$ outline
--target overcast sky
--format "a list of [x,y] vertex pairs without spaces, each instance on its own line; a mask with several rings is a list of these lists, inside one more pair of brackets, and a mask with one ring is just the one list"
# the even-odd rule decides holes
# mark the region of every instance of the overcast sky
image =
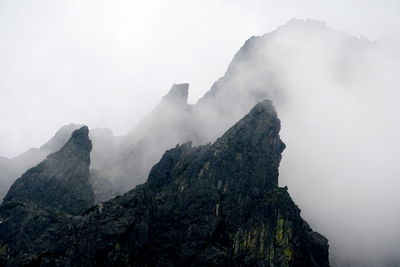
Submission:
[[208,0],[196,1],[178,0],[114,1],[94,0],[67,0],[63,1],[45,0],[0,0],[0,155],[10,157],[20,154],[30,147],[39,146],[48,140],[60,126],[73,122],[86,124],[90,127],[109,127],[117,134],[124,134],[152,109],[173,83],[190,82],[189,97],[191,103],[195,103],[224,72],[234,54],[250,36],[266,33],[285,23],[292,18],[309,18],[326,21],[330,28],[373,40],[397,31],[400,24],[400,2],[396,0],[337,0],[333,1],[311,0],[242,1],[236,0]]

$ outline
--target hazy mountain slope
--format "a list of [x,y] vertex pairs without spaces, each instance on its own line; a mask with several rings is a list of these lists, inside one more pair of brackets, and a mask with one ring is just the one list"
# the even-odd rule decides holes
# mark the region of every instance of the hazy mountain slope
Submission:
[[88,136],[88,127],[82,127],[72,133],[71,137],[65,145],[60,150],[55,153],[51,154],[43,161],[35,167],[30,169],[14,182],[4,199],[4,203],[15,202],[32,202],[41,207],[50,207],[72,214],[79,214],[94,204],[94,196],[92,188],[89,182],[90,153],[92,146],[91,142]]
[[[190,140],[195,144],[204,144],[213,141],[237,121],[255,104],[265,98],[273,99],[279,109],[283,109],[288,106],[293,99],[292,88],[296,88],[290,82],[296,82],[296,78],[292,78],[287,82],[286,76],[293,68],[285,68],[292,60],[294,67],[303,57],[305,66],[313,64],[313,54],[320,55],[327,53],[333,53],[333,57],[319,59],[327,59],[327,64],[338,65],[337,70],[332,68],[330,75],[340,80],[346,79],[346,68],[351,69],[355,63],[352,58],[362,57],[362,51],[374,45],[370,42],[355,38],[342,33],[333,31],[326,27],[324,23],[315,21],[293,20],[269,34],[250,38],[237,53],[230,64],[224,76],[219,79],[196,105],[187,105],[188,84],[174,85],[169,93],[149,116],[148,116],[124,138],[115,164],[117,171],[109,175],[116,176],[121,184],[122,191],[144,181],[151,167],[159,158],[164,150],[178,143],[182,143]],[[314,51],[316,45],[320,50]],[[313,80],[311,76],[305,79]],[[301,79],[299,85],[304,78],[296,77]]]
[[[400,265],[400,258],[395,248],[400,246],[400,231],[397,226],[400,221],[400,214],[393,211],[398,208],[393,204],[400,201],[396,186],[386,186],[380,191],[376,190],[384,185],[396,185],[400,169],[396,161],[400,156],[399,148],[400,122],[397,117],[400,111],[397,101],[399,97],[398,82],[400,75],[400,64],[398,46],[394,45],[388,50],[382,41],[370,41],[365,38],[359,38],[329,29],[323,22],[308,20],[293,20],[274,31],[263,35],[250,38],[234,57],[226,72],[196,105],[190,106],[189,119],[182,120],[182,125],[176,124],[175,116],[172,120],[177,126],[168,134],[178,138],[172,140],[178,144],[192,139],[195,144],[204,144],[214,141],[247,112],[249,108],[262,99],[269,98],[273,100],[284,125],[283,135],[290,149],[286,150],[281,170],[281,183],[292,188],[292,196],[303,208],[304,214],[310,222],[329,237],[337,265],[375,266],[384,265],[387,259]],[[140,177],[144,177],[149,169],[141,169],[140,158],[142,151],[148,152],[167,136],[161,132],[146,131],[152,138],[153,142],[146,142],[145,137],[121,166],[131,161]],[[168,118],[152,116],[153,125],[168,125]],[[157,161],[160,151],[155,150],[145,166],[149,166]],[[125,177],[134,183],[142,181],[133,173],[127,172]],[[371,218],[371,211],[369,207],[374,207],[377,217]],[[364,221],[363,227],[358,227],[360,220]],[[190,137],[178,135],[186,132]],[[140,131],[146,128],[140,128],[133,131]]]
[[179,143],[185,142],[191,140],[196,141],[197,139],[194,128],[192,125],[192,107],[187,104],[188,92],[188,84],[174,84],[168,93],[148,116],[147,116],[122,140],[116,157],[112,171],[109,175],[116,177],[115,186],[123,193],[132,188],[137,184],[145,182],[151,168],[160,158],[163,152]]
[[[0,266],[6,265],[9,259],[17,255],[20,251],[30,248],[31,242],[35,241],[47,229],[58,223],[66,224],[75,217],[70,215],[79,214],[94,204],[95,196],[89,180],[89,171],[91,143],[88,137],[88,127],[82,127],[74,131],[67,142],[59,151],[52,154],[35,167],[30,169],[14,182],[0,207]],[[95,184],[98,179],[91,177]]]
[[71,219],[68,224],[58,223],[43,235],[29,248],[19,254],[17,258],[12,258],[10,263],[61,266],[105,266],[114,265],[125,266],[129,264],[137,266],[246,266],[329,266],[327,239],[312,230],[300,217],[300,211],[290,198],[285,188],[278,188],[278,170],[281,154],[285,146],[279,138],[280,122],[270,101],[264,101],[253,108],[250,113],[237,123],[212,145],[193,147],[188,143],[167,151],[158,164],[153,167],[147,182],[121,197],[101,204],[87,211],[81,218]]
[[349,265],[360,266],[385,266],[386,262],[400,264],[400,259],[397,249],[400,245],[400,217],[396,205],[400,200],[396,185],[400,170],[396,160],[400,157],[398,136],[400,135],[398,79],[400,70],[398,45],[388,38],[374,42],[328,29],[324,23],[310,20],[293,20],[270,33],[250,38],[234,57],[226,72],[196,105],[187,105],[187,85],[174,86],[171,95],[181,100],[165,104],[165,100],[126,137],[112,138],[112,145],[103,150],[98,148],[94,139],[94,150],[99,150],[100,160],[94,155],[91,162],[102,172],[102,176],[114,181],[120,192],[125,192],[145,181],[152,165],[158,161],[165,149],[190,140],[197,145],[214,141],[246,113],[257,102],[267,97],[274,101],[284,126],[281,134],[288,145],[281,168],[281,184],[290,186],[293,199],[303,207],[303,213],[310,223],[328,236],[337,266]]
[[3,197],[4,197],[13,181],[11,177],[14,177],[15,173],[14,169],[12,165],[12,161],[8,158],[0,157],[0,204],[1,202]]
[[[291,106],[293,101],[300,101],[308,97],[313,98],[313,90],[330,91],[331,82],[340,83],[344,87],[355,78],[350,76],[355,73],[354,68],[361,64],[363,59],[368,56],[366,52],[370,51],[374,47],[373,43],[365,39],[360,39],[329,29],[324,22],[309,20],[300,20],[294,19],[272,32],[249,38],[236,54],[228,67],[224,76],[214,83],[211,88],[198,102],[196,106],[196,114],[202,126],[205,130],[200,133],[208,139],[214,139],[239,118],[251,107],[261,99],[267,98],[273,100],[279,111]],[[317,67],[323,68],[323,77],[317,77],[321,74]],[[303,88],[304,84],[311,88]],[[324,81],[327,88],[324,88]]]
[[[57,151],[68,141],[74,131],[83,126],[79,124],[71,124],[61,127],[51,139],[39,148],[32,148],[20,155],[11,159],[0,157],[0,204],[13,182],[25,172],[36,165],[47,157],[48,155]],[[104,128],[96,128],[88,132],[93,143],[93,148],[91,152],[91,169],[96,169],[94,176],[105,176],[98,171],[102,173],[113,168],[113,164],[117,148],[121,138],[113,135],[110,129]],[[106,187],[112,190],[108,193],[104,193],[103,196],[108,195],[115,195],[111,185]],[[110,181],[115,177],[106,176]]]
[[11,159],[4,158],[4,160],[0,160],[0,202],[2,201],[12,183],[26,171],[36,165],[44,159],[51,153],[58,151],[68,140],[74,130],[78,129],[82,125],[72,124],[64,126],[57,131],[54,137],[53,137],[46,143],[39,148],[32,148],[20,155]]

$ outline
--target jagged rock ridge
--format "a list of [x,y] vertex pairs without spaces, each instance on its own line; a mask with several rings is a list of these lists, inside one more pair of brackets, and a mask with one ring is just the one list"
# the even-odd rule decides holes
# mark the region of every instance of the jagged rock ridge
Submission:
[[48,155],[57,151],[67,142],[71,135],[73,131],[83,126],[82,125],[74,124],[69,124],[61,127],[51,139],[39,148],[31,148],[24,153],[18,156],[11,159],[5,158],[0,158],[0,204],[3,199],[14,181],[29,169],[33,167],[45,159]]
[[69,140],[58,152],[51,154],[43,161],[35,167],[30,169],[18,179],[14,183],[4,199],[4,203],[11,202],[34,202],[37,206],[50,207],[73,214],[79,214],[94,204],[94,196],[92,188],[89,182],[90,153],[92,146],[91,142],[88,136],[88,129],[86,126],[74,131]]
[[152,169],[147,183],[119,197],[91,208],[80,217],[59,219],[52,227],[9,261],[9,264],[21,264],[63,266],[111,266],[257,266],[329,266],[327,239],[312,230],[300,217],[300,211],[290,198],[286,188],[278,188],[278,170],[281,154],[285,146],[279,137],[280,122],[270,101],[264,101],[253,108],[251,112],[236,124],[212,145],[193,147],[189,142],[167,151],[159,162]]
[[[174,84],[168,93],[150,115],[142,120],[126,137],[116,137],[104,130],[100,135],[94,133],[91,137],[93,142],[92,161],[92,168],[96,169],[111,180],[119,193],[124,193],[138,184],[145,182],[151,168],[160,158],[163,152],[176,144],[191,141],[196,145],[205,144],[214,141],[238,120],[245,115],[248,110],[260,101],[267,98],[272,99],[279,108],[290,100],[288,92],[292,89],[285,84],[281,79],[285,72],[276,61],[281,59],[277,54],[277,50],[284,55],[292,53],[289,40],[295,40],[303,44],[299,47],[307,47],[307,43],[313,44],[330,41],[335,49],[345,52],[346,57],[358,57],[359,51],[372,46],[371,42],[353,37],[330,29],[322,22],[311,20],[293,20],[269,33],[249,38],[236,54],[229,65],[226,72],[194,106],[187,103],[188,91],[188,84]],[[338,53],[333,59],[332,65],[347,61],[342,58],[342,53]],[[50,152],[46,152],[39,161],[27,166],[23,170],[33,166]],[[352,65],[346,64],[337,69],[342,71]],[[343,73],[332,73],[339,78]],[[309,51],[298,51],[300,55]],[[8,169],[2,168],[5,174]],[[14,180],[19,175],[13,175]]]
[[[0,157],[0,204],[13,183],[18,178],[29,169],[35,166],[42,161],[49,155],[59,150],[62,146],[66,144],[73,132],[83,126],[79,124],[69,124],[60,128],[50,140],[39,148],[32,148],[20,155],[11,159]],[[117,153],[116,151],[119,143],[122,137],[114,136],[111,130],[107,128],[97,128],[90,130],[89,135],[92,142],[92,150],[90,154],[91,161],[90,172],[92,177],[97,177],[89,181],[97,184],[94,184],[100,194],[99,199],[115,196],[116,192],[111,184],[114,176],[110,174],[109,170],[113,169],[115,165],[114,159]],[[98,178],[102,177],[103,182],[99,183]],[[105,178],[109,181],[104,181]],[[98,187],[103,185],[103,188]],[[107,188],[110,191],[106,192]]]

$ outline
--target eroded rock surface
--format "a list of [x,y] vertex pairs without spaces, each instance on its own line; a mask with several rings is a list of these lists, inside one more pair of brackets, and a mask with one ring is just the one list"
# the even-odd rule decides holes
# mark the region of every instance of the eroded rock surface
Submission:
[[258,104],[243,118],[214,143],[206,146],[192,147],[191,143],[185,143],[167,151],[151,171],[147,182],[122,196],[95,206],[85,212],[82,216],[62,217],[34,241],[8,261],[9,265],[27,264],[45,266],[329,266],[327,240],[321,235],[313,231],[301,217],[299,208],[294,204],[285,188],[278,188],[278,170],[281,154],[285,147],[279,136],[280,122],[270,101],[265,101]]
[[5,203],[10,202],[32,202],[39,206],[54,208],[72,214],[79,214],[94,204],[94,196],[92,188],[89,182],[90,153],[92,146],[91,142],[88,136],[88,128],[85,126],[73,132],[71,137],[67,143],[57,152],[51,154],[43,161],[35,167],[30,169],[14,182],[4,200]]

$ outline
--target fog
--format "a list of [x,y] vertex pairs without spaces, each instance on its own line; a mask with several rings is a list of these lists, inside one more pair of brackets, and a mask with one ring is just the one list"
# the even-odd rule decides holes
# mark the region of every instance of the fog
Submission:
[[91,127],[109,127],[118,135],[127,133],[146,114],[150,111],[173,83],[189,82],[191,86],[189,101],[193,103],[210,88],[211,84],[223,74],[233,55],[249,37],[271,31],[295,17],[320,19],[325,21],[332,27],[358,36],[363,35],[375,40],[396,30],[400,21],[398,0],[343,1],[328,1],[309,0],[300,2],[295,0],[273,1],[248,1],[208,0],[199,2],[178,0],[164,1],[159,0],[141,1],[93,1],[58,1],[44,0],[32,1],[26,0],[20,1],[2,0],[0,4],[0,117],[2,127],[0,133],[0,155],[10,157],[18,155],[31,147],[38,147],[44,143],[62,126],[71,122],[85,124]]
[[326,235],[330,239],[332,264],[342,266],[349,262],[357,266],[398,266],[400,262],[399,258],[400,232],[398,228],[400,221],[400,213],[397,206],[400,200],[398,189],[400,170],[398,163],[400,156],[399,147],[400,123],[398,119],[400,108],[397,101],[400,95],[398,81],[400,66],[399,50],[388,53],[385,41],[373,43],[362,39],[341,40],[342,35],[326,34],[318,29],[306,32],[289,29],[269,40],[269,50],[265,50],[268,64],[279,73],[276,83],[280,85],[280,90],[284,92],[277,110],[282,122],[282,139],[288,144],[282,160],[280,183],[289,186],[289,191],[314,229]]
[[[145,3],[117,1],[58,2],[52,1],[22,2],[3,1],[0,5],[0,36],[5,41],[0,43],[0,116],[2,124],[0,155],[13,156],[33,146],[40,146],[62,125],[72,122],[86,124],[93,128],[108,125],[116,134],[124,134],[137,125],[127,138],[133,145],[127,153],[148,153],[135,164],[151,165],[167,145],[191,137],[196,145],[214,140],[243,115],[257,102],[267,97],[273,100],[282,123],[281,138],[287,145],[281,164],[280,184],[289,186],[289,192],[311,226],[329,239],[332,266],[400,266],[400,220],[398,187],[400,148],[399,94],[400,60],[398,32],[400,4],[395,1],[336,1],[332,3],[309,1],[299,4],[294,1],[205,1],[201,3],[149,1]],[[189,100],[192,104],[211,88],[196,106],[160,104],[152,115],[140,123],[140,119],[150,112],[172,84],[183,81],[190,83]],[[329,27],[320,22],[295,20],[275,30],[293,17],[323,19]],[[274,33],[250,39],[225,72],[233,56],[250,36]],[[163,131],[168,138],[160,140],[158,131]]]

